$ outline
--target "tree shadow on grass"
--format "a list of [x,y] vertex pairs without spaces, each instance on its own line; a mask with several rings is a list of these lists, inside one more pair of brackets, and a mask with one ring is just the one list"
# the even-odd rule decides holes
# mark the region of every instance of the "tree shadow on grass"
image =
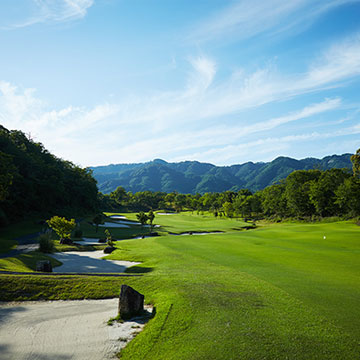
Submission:
[[138,274],[144,273],[148,273],[153,271],[153,268],[151,267],[133,266],[134,267],[127,268],[125,272],[125,273]]

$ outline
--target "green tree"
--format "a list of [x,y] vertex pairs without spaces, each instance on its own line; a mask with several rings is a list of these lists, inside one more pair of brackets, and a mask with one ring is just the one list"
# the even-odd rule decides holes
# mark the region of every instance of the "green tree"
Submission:
[[101,224],[103,224],[103,215],[104,214],[100,213],[98,214],[94,217],[92,221],[96,226],[96,234],[98,230],[98,226]]
[[269,186],[260,192],[261,201],[263,210],[266,216],[274,216],[285,217],[288,213],[287,204],[285,194],[285,184],[283,183],[281,184],[277,184]]
[[142,225],[144,226],[148,220],[148,216],[142,211],[141,212],[136,215],[136,216],[138,220],[141,224]]
[[233,217],[234,209],[233,204],[231,202],[227,201],[223,204],[223,209],[227,217],[231,218]]
[[120,186],[116,188],[116,190],[110,193],[110,198],[119,206],[124,206],[128,199],[128,195],[123,187]]
[[339,209],[339,205],[335,202],[336,198],[336,194],[335,193],[339,186],[343,183],[345,179],[351,176],[350,174],[345,171],[341,169],[331,169],[321,173],[320,177],[318,179],[311,181],[309,191],[309,195],[311,202],[314,206],[317,214],[321,216],[327,216],[338,215]]
[[359,176],[360,174],[360,148],[359,148],[354,155],[351,156],[350,159],[353,165],[352,167],[353,171],[353,175],[355,176]]
[[147,216],[148,219],[150,224],[150,233],[152,233],[153,229],[153,222],[155,218],[155,215],[153,211],[151,210],[150,210]]
[[49,227],[53,229],[60,238],[60,242],[61,244],[69,242],[72,230],[74,229],[76,225],[75,223],[75,219],[68,220],[64,217],[54,216],[51,219],[47,220],[47,225],[48,223]]
[[286,178],[285,185],[285,194],[290,214],[291,215],[299,217],[300,216],[310,216],[315,213],[314,205],[310,200],[309,192],[310,188],[311,182],[318,179],[321,175],[321,171],[317,170],[299,170],[293,172]]
[[335,202],[340,208],[342,214],[351,216],[352,217],[356,216],[360,216],[360,179],[356,177],[351,177],[346,179],[336,190],[335,193],[336,199],[335,197]]

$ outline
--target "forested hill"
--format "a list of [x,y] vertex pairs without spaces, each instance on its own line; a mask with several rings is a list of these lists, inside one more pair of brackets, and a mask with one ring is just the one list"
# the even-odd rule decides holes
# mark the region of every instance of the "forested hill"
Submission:
[[207,163],[202,163],[195,161],[187,161],[176,163],[171,163],[158,159],[147,163],[125,164],[92,167],[94,177],[98,182],[99,190],[104,193],[110,193],[120,186],[124,187],[127,191],[135,192],[148,190],[153,191],[188,193],[222,192],[228,190],[236,191],[245,188],[254,191],[260,190],[285,178],[295,170],[305,170],[314,169],[327,170],[333,168],[351,168],[350,154],[326,156],[322,159],[310,158],[299,160],[286,157],[280,157],[268,163],[258,163],[248,162],[243,164],[228,166],[217,166]]
[[27,137],[23,132],[15,130],[10,131],[0,125],[0,226],[5,225],[9,222],[13,222],[24,217],[58,215],[75,217],[75,215],[96,211],[98,204],[96,180],[92,176],[90,170],[81,168],[68,161],[60,159],[48,152],[41,143],[35,142]]

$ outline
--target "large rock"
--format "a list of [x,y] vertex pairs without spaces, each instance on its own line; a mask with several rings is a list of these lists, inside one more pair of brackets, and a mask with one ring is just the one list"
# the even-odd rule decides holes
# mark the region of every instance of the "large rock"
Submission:
[[39,260],[41,261],[37,261],[36,266],[36,271],[43,272],[52,272],[52,265],[50,261],[48,260]]
[[71,239],[67,238],[63,238],[61,239],[60,240],[60,244],[68,245],[72,245],[73,243],[73,241]]
[[110,246],[106,246],[108,247],[105,247],[103,251],[104,251],[104,253],[108,254],[112,253],[115,249],[115,247]]
[[121,319],[128,319],[134,316],[143,314],[144,308],[144,295],[141,294],[128,285],[122,285],[121,288],[119,300],[119,315]]

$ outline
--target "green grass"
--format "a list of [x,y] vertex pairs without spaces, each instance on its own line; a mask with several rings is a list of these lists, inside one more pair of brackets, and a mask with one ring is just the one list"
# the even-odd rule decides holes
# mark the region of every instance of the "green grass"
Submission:
[[[201,236],[171,236],[120,243],[121,249],[109,257],[144,261],[138,268],[154,269],[147,276],[149,285],[138,284],[147,293],[152,294],[152,300],[159,308],[157,319],[122,352],[123,358],[190,359],[238,359],[354,359],[359,355],[360,323],[359,301],[360,297],[360,227],[348,222],[335,223],[301,224],[281,224],[269,226],[246,232],[230,232],[225,234]],[[167,217],[177,231],[189,230],[182,220],[176,228],[176,215]],[[199,223],[193,230],[204,226]]]
[[32,272],[36,270],[36,262],[40,260],[50,260],[53,267],[60,266],[62,263],[57,260],[42,253],[36,251],[32,251],[32,252],[21,254],[14,257],[11,257],[0,259],[0,270],[4,271],[25,272]]
[[[359,342],[360,336],[360,227],[348,222],[305,224],[290,223],[266,225],[254,230],[240,231],[232,230],[243,225],[240,221],[193,215],[187,213],[171,216],[156,216],[155,223],[162,225],[161,231],[178,233],[189,231],[226,231],[222,234],[210,235],[166,236],[117,242],[118,249],[108,258],[143,261],[141,265],[130,268],[128,272],[144,275],[136,278],[109,278],[71,277],[0,276],[0,299],[59,299],[104,298],[118,295],[121,284],[128,284],[145,295],[145,302],[155,304],[156,313],[143,330],[121,353],[122,359],[343,359],[357,359],[360,352]],[[126,214],[130,219],[136,214]]]
[[[147,234],[149,233],[149,228],[143,227],[139,225],[129,225],[129,228],[113,228],[109,227],[108,229],[111,233],[114,238],[119,239],[127,239]],[[96,233],[96,227],[88,223],[92,221],[90,218],[81,222],[81,229],[83,232],[83,237],[105,238],[106,237],[104,232],[106,228],[99,226]],[[109,219],[103,219],[107,222],[112,222],[116,223],[116,221]],[[113,214],[111,213],[105,213],[108,214]],[[132,217],[129,216],[130,220]],[[133,213],[132,215],[136,216]],[[132,219],[135,220],[137,219]]]
[[119,295],[119,291],[123,283],[133,285],[133,278],[109,277],[101,277],[79,276],[72,275],[66,276],[60,275],[54,276],[40,275],[42,276],[24,275],[0,275],[0,301],[44,300],[69,300],[105,298],[113,298]]
[[[203,232],[222,231],[234,231],[241,230],[243,226],[248,226],[252,223],[246,223],[238,219],[216,218],[211,213],[206,213],[203,215],[196,215],[195,213],[187,212],[183,212],[179,214],[169,215],[161,215],[155,214],[154,224],[161,225],[160,232],[163,231],[173,233],[179,233],[191,231]],[[125,216],[131,220],[136,220],[136,213],[123,213],[119,215]],[[116,213],[105,213],[108,215],[112,215]],[[159,231],[159,228],[155,228],[155,231]]]

